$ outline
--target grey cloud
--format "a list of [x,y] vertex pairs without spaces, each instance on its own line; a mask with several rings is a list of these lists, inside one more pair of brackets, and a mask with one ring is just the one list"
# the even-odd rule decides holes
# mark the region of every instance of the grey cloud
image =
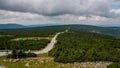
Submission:
[[118,8],[119,7],[120,9],[120,0],[110,0],[110,4],[113,6]]
[[66,14],[80,15],[84,16],[88,16],[95,15],[107,17],[115,17],[116,15],[108,11],[110,10],[108,5],[108,1],[107,0],[103,1],[105,0],[0,0],[0,9],[4,10],[15,11],[22,12],[26,12],[35,13],[47,16],[54,16]]
[[[73,25],[73,23],[86,24],[92,24],[90,23],[96,24],[96,22],[102,22],[100,23],[104,22],[102,23],[106,22],[108,23],[113,22],[111,23],[115,22],[114,23],[116,22],[120,22],[120,17],[118,18],[108,18],[101,16],[93,16],[95,15],[91,16],[87,17],[88,16],[82,16],[70,14],[67,14],[55,16],[45,16],[38,14],[29,13],[19,12],[10,11],[0,10],[0,23],[11,23],[12,21],[12,23],[27,24],[41,24],[39,23],[43,24],[47,23],[51,24],[49,23],[66,24],[64,23],[68,24],[72,23]],[[80,20],[81,16],[82,17],[86,18],[84,20]]]

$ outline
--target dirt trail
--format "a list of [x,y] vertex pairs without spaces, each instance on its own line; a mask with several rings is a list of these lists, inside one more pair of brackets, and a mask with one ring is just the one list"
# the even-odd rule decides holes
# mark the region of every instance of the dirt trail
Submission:
[[38,51],[34,51],[33,53],[38,54],[48,53],[49,51],[53,49],[54,46],[57,41],[58,40],[56,40],[59,35],[65,32],[68,32],[67,31],[66,29],[64,32],[60,32],[55,35],[52,39],[50,43],[43,49]]

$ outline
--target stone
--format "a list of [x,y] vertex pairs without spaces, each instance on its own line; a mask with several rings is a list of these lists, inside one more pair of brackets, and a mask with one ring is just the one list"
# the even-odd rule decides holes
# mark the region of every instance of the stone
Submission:
[[18,59],[14,59],[13,62],[18,62],[20,60]]
[[30,66],[29,63],[26,63],[25,66],[28,67]]
[[0,66],[0,68],[6,68],[4,65],[2,66]]
[[41,63],[44,63],[44,61],[41,61]]
[[7,62],[9,60],[5,60],[4,58],[3,62]]
[[9,62],[12,62],[12,59],[9,59]]

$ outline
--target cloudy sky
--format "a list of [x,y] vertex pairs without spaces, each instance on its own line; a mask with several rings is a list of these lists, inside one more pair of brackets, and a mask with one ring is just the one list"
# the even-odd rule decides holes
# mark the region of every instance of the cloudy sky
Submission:
[[120,25],[120,0],[0,0],[0,24],[10,23],[14,23],[27,25],[36,24],[81,24],[98,25]]

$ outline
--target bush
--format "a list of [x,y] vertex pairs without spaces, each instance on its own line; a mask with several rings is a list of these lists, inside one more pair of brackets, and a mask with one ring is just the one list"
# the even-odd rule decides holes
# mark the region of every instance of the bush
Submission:
[[33,53],[26,53],[26,57],[37,57],[37,55]]
[[22,58],[33,57],[37,57],[37,55],[33,53],[25,53],[22,51],[18,51],[18,54],[16,50],[13,50],[11,55],[10,53],[7,57],[8,58],[15,58],[13,59]]
[[120,68],[120,62],[118,63],[114,63],[106,67],[109,68]]

